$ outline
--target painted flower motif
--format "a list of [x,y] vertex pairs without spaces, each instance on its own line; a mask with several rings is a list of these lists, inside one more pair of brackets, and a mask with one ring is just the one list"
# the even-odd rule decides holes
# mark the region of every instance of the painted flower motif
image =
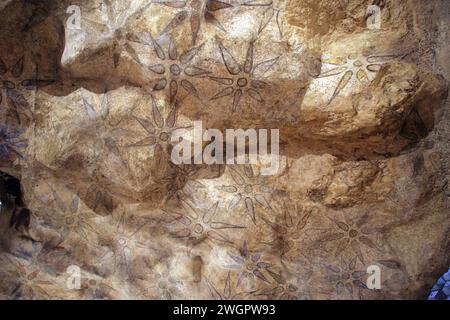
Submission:
[[[8,98],[11,103],[15,108],[19,108],[24,111],[27,116],[32,117],[29,108],[30,106],[23,94],[21,93],[21,89],[33,90],[50,84],[54,82],[53,80],[38,79],[38,71],[37,66],[34,77],[23,80],[18,79],[22,77],[24,69],[24,57],[19,58],[12,66],[9,70],[0,56],[0,90],[1,88],[0,97],[0,106],[3,99]],[[7,77],[8,72],[12,77]]]
[[[120,11],[115,7],[115,3],[108,0],[104,0],[103,2],[106,6],[100,5],[101,17],[104,23],[99,23],[86,17],[83,17],[83,21],[87,21],[89,25],[91,25],[102,32],[102,38],[107,39],[112,39],[113,62],[114,68],[118,67],[123,52],[127,52],[138,64],[140,60],[137,53],[130,43],[135,42],[148,45],[141,37],[141,35],[135,32],[135,27],[130,32],[129,24],[137,20],[139,20],[142,15],[152,3],[151,1],[141,7],[141,1],[132,0],[126,5],[124,9]],[[93,55],[101,55],[105,48],[100,46]],[[103,10],[103,7],[106,7],[106,14]],[[91,60],[92,56],[86,57]],[[117,3],[122,4],[122,2],[118,2]]]
[[264,185],[259,176],[255,175],[254,171],[250,165],[243,165],[243,175],[239,170],[227,165],[229,174],[233,182],[231,185],[224,185],[216,187],[217,189],[234,195],[228,206],[228,210],[233,210],[238,207],[239,204],[243,203],[246,210],[246,214],[250,217],[254,224],[256,224],[256,210],[255,208],[257,204],[267,209],[272,209],[267,199],[272,190]]
[[[129,166],[120,149],[116,142],[121,136],[133,134],[132,130],[127,130],[117,126],[129,115],[126,113],[114,119],[114,117],[109,117],[110,113],[110,100],[107,87],[105,87],[105,93],[98,99],[96,99],[96,95],[88,94],[81,94],[82,106],[85,112],[87,119],[82,118],[82,127],[79,129],[86,132],[87,138],[91,145],[90,148],[96,160],[99,160],[105,151],[110,155],[114,155],[123,169],[121,173],[125,173],[129,177],[133,176],[131,175]],[[136,101],[130,110],[131,113],[136,108],[137,104]]]
[[317,78],[324,78],[328,77],[341,76],[339,81],[329,101],[330,104],[349,84],[352,79],[355,79],[361,83],[372,81],[383,64],[393,60],[396,58],[401,57],[400,55],[374,55],[366,57],[355,54],[351,54],[346,58],[323,59],[322,63],[328,64],[334,66],[318,75]]
[[366,285],[362,282],[362,278],[367,275],[366,271],[361,271],[355,270],[357,261],[357,257],[353,257],[348,265],[343,261],[341,262],[341,266],[335,266],[329,265],[325,267],[328,273],[325,278],[326,281],[335,284],[336,295],[342,296],[346,294],[352,299],[354,299],[356,295],[359,299],[363,299],[363,289],[367,289]]
[[169,231],[173,236],[185,239],[194,246],[206,240],[214,242],[232,244],[232,241],[220,231],[223,230],[242,229],[246,227],[218,221],[215,218],[217,213],[218,201],[210,208],[201,214],[187,202],[182,200],[180,202],[183,209],[183,214],[175,214],[175,219],[169,227]]
[[[268,299],[287,300],[308,300],[311,298],[310,289],[310,283],[312,272],[310,269],[305,272],[304,267],[298,265],[294,272],[285,271],[285,276],[281,273],[276,273],[269,269],[267,271],[268,273],[274,281],[271,286],[261,289],[254,293],[255,296],[260,297],[264,297]],[[300,269],[302,269],[302,275],[300,275]]]
[[210,23],[222,31],[226,31],[214,15],[218,11],[228,9],[234,7],[230,4],[222,1],[214,0],[154,0],[154,4],[160,4],[172,8],[183,9],[176,14],[169,24],[162,33],[166,33],[171,31],[182,23],[188,18],[189,18],[190,27],[192,35],[192,44],[195,45],[197,41],[198,35],[203,21],[209,23]]
[[164,202],[169,200],[174,197],[178,198],[176,199],[187,198],[193,200],[192,195],[196,193],[199,189],[203,189],[206,187],[202,183],[192,178],[198,171],[197,166],[183,164],[181,165],[174,165],[171,167],[175,169],[174,173],[162,179],[162,183],[166,183],[169,185],[169,189],[165,197]]
[[240,271],[236,286],[239,287],[244,280],[252,283],[255,278],[263,281],[266,283],[270,283],[265,273],[268,273],[272,265],[271,264],[261,260],[261,254],[257,252],[253,252],[248,249],[247,243],[245,240],[242,247],[239,251],[239,255],[235,255],[228,253],[229,257],[233,260],[233,263],[224,266],[225,268]]
[[10,158],[13,154],[19,156],[17,157],[23,158],[22,153],[21,155],[20,149],[26,148],[27,146],[26,140],[20,138],[25,131],[25,129],[13,130],[7,125],[0,125],[0,155],[2,159],[6,158]]
[[146,133],[145,137],[137,142],[126,146],[127,148],[142,147],[154,147],[154,153],[158,163],[162,161],[169,151],[169,147],[171,144],[172,136],[177,129],[187,129],[190,127],[176,127],[176,122],[177,118],[176,114],[177,104],[175,106],[171,107],[166,117],[164,118],[159,109],[155,99],[152,95],[152,121],[134,116],[134,118],[142,127]]
[[56,223],[62,230],[62,234],[64,238],[73,233],[79,236],[87,243],[89,242],[90,235],[95,234],[96,231],[92,224],[94,219],[98,216],[94,214],[86,211],[80,212],[79,208],[80,206],[80,199],[78,195],[74,195],[69,203],[66,203],[50,185],[54,201],[59,210],[58,215],[51,216],[50,219],[55,219]]
[[337,245],[335,249],[335,256],[339,256],[345,250],[350,247],[363,264],[365,263],[363,253],[361,249],[361,246],[367,247],[375,250],[382,251],[370,236],[373,232],[368,224],[368,213],[362,215],[355,221],[348,221],[344,222],[333,218],[327,217],[336,226],[337,230],[327,233],[319,238],[314,244],[319,245],[324,242],[337,242]]
[[119,214],[117,226],[111,241],[112,251],[108,250],[100,259],[97,264],[103,265],[102,264],[111,262],[111,260],[116,272],[123,271],[127,274],[129,274],[130,269],[133,259],[140,250],[145,250],[149,248],[147,241],[141,239],[139,234],[143,228],[147,225],[148,221],[140,222],[130,230],[130,228],[126,226],[126,214],[123,212]]
[[153,88],[155,91],[164,90],[168,85],[169,89],[170,104],[174,103],[179,91],[179,86],[186,90],[186,92],[198,98],[198,91],[190,79],[192,77],[200,77],[209,74],[210,72],[204,69],[191,65],[192,60],[195,58],[202,47],[202,45],[192,48],[180,55],[178,54],[175,40],[171,34],[168,35],[168,49],[166,53],[158,42],[148,33],[147,34],[153,45],[154,51],[160,62],[149,66],[148,69],[161,78],[156,83]]
[[303,232],[311,216],[317,212],[317,208],[307,208],[309,209],[300,208],[296,205],[290,206],[285,203],[284,202],[282,210],[281,221],[277,222],[271,222],[267,217],[262,217],[263,221],[272,228],[276,236],[269,244],[280,250],[281,248],[280,254],[282,261],[285,254],[295,247],[295,240],[299,239]]
[[241,300],[251,295],[255,291],[239,292],[237,287],[233,283],[231,276],[231,272],[229,271],[226,278],[222,289],[218,289],[217,284],[214,284],[212,280],[205,276],[204,279],[209,291],[212,298],[216,300]]
[[[100,120],[94,121],[90,127],[92,131],[92,138],[88,141],[92,152],[100,161],[104,161],[104,157],[111,159],[110,163],[117,167],[121,180],[129,183],[131,188],[148,189],[158,193],[158,188],[164,189],[161,183],[166,174],[170,164],[170,152],[173,145],[172,138],[178,129],[190,129],[190,126],[176,127],[177,117],[176,112],[179,106],[177,101],[172,105],[163,107],[158,104],[154,96],[150,94],[151,103],[150,108],[144,110],[146,115],[137,115],[132,113],[140,104],[137,99],[131,108],[131,112],[125,113],[111,123],[110,119],[101,122],[98,136],[94,134],[95,126]],[[98,190],[96,194],[92,194],[89,198],[92,204],[93,197],[101,196],[98,192],[102,193],[105,209],[111,208],[113,204],[112,194],[118,195],[122,194],[122,187],[114,185],[108,188],[108,192]],[[148,161],[136,164],[133,160],[136,155],[136,149],[145,151],[152,160],[150,164]],[[109,185],[110,181],[105,181],[103,175],[97,174],[94,180],[99,185]],[[96,106],[94,115],[106,114],[105,108]],[[152,194],[140,192],[139,196],[144,197]],[[86,107],[91,110],[91,105]],[[102,102],[102,106],[108,104]],[[115,180],[115,184],[121,181]],[[156,180],[159,184],[155,185]]]
[[33,263],[27,265],[21,262],[17,259],[14,259],[4,254],[0,259],[5,265],[8,264],[13,267],[12,269],[0,270],[0,277],[6,281],[6,279],[13,279],[15,285],[11,292],[7,296],[26,299],[50,299],[51,297],[45,288],[49,286],[53,285],[50,281],[42,280],[42,271],[37,267],[32,267]]
[[270,86],[265,82],[254,78],[254,72],[259,68],[269,69],[278,61],[278,57],[264,61],[254,66],[254,39],[249,44],[243,65],[240,65],[235,58],[219,39],[217,40],[222,58],[228,72],[229,76],[225,77],[211,76],[208,78],[226,87],[209,99],[214,100],[231,96],[233,97],[232,106],[232,112],[236,111],[244,94],[248,95],[252,99],[259,104],[263,104],[265,101],[261,93],[261,92]]

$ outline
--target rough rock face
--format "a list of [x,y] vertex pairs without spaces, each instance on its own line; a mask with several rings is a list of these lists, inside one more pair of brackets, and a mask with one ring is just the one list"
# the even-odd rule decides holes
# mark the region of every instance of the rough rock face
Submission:
[[[0,298],[13,299],[400,299],[425,298],[437,278],[446,271],[450,262],[448,167],[450,141],[448,121],[449,39],[450,2],[446,1],[409,1],[189,0],[17,1],[0,1],[0,172],[1,213],[0,218]],[[175,165],[170,160],[171,138],[179,128],[192,128],[194,121],[202,121],[204,128],[280,128],[280,171],[274,176],[261,175],[262,165]],[[381,289],[367,288],[367,267],[375,265],[381,269]],[[369,4],[380,7],[381,27],[374,29],[367,25]],[[80,289],[68,286],[74,265],[81,270]]]

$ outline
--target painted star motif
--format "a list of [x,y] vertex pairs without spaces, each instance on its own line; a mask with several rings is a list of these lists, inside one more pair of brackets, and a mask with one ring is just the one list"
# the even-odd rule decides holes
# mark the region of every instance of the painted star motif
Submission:
[[333,66],[332,68],[321,73],[316,78],[323,78],[336,76],[340,76],[339,81],[329,101],[330,104],[349,84],[352,79],[355,79],[361,83],[369,82],[373,80],[376,74],[381,68],[383,64],[402,56],[398,55],[374,55],[366,57],[356,54],[350,54],[347,58],[323,59],[322,63],[328,64]]
[[160,62],[149,66],[148,69],[158,76],[161,77],[154,86],[153,90],[157,91],[165,89],[168,85],[169,89],[169,98],[170,104],[174,102],[177,96],[179,85],[190,94],[198,98],[198,91],[189,78],[192,77],[200,77],[209,74],[210,72],[204,69],[191,65],[190,63],[196,56],[202,47],[201,45],[192,48],[180,55],[178,54],[175,41],[171,33],[168,37],[168,49],[166,53],[156,40],[149,34],[147,34],[151,41],[156,55]]
[[335,249],[335,256],[340,256],[349,246],[363,264],[365,262],[361,246],[370,248],[376,250],[381,251],[381,250],[374,240],[370,237],[373,233],[368,222],[368,214],[364,214],[356,221],[342,221],[326,216],[336,226],[337,230],[329,232],[322,236],[316,241],[316,245],[320,245],[320,243],[334,242],[338,243]]
[[172,20],[163,31],[163,34],[171,31],[179,25],[189,18],[190,27],[192,35],[192,43],[195,47],[197,41],[198,35],[203,21],[211,24],[215,26],[220,30],[225,31],[225,29],[215,16],[215,12],[233,7],[231,4],[217,0],[154,0],[153,3],[163,5],[171,8],[182,9],[178,11]]
[[262,217],[263,221],[272,228],[276,237],[270,242],[268,244],[276,248],[281,248],[280,256],[282,261],[287,253],[295,247],[295,241],[300,238],[311,216],[316,213],[316,209],[304,209],[297,206],[298,205],[291,206],[284,204],[282,210],[281,221],[276,221],[274,222],[265,217]]
[[32,267],[34,263],[25,264],[18,259],[8,255],[2,255],[0,259],[3,265],[13,266],[4,270],[0,270],[0,276],[3,280],[10,279],[14,279],[14,283],[19,284],[14,286],[13,290],[9,294],[9,296],[15,296],[19,298],[32,299],[50,299],[50,295],[45,288],[54,284],[51,282],[43,279],[42,274],[43,276],[42,270],[38,267]]
[[[22,77],[24,69],[24,57],[21,57],[8,69],[4,61],[0,58],[0,106],[4,98],[8,98],[9,102],[17,109],[19,108],[31,119],[31,115],[30,106],[21,91],[22,89],[33,90],[46,86],[54,82],[55,81],[49,79],[47,80],[38,78],[38,68],[36,67],[34,76],[28,79],[18,80]],[[8,74],[13,77],[7,77]],[[18,115],[16,116],[20,122]],[[17,113],[15,109],[13,111]]]
[[139,0],[132,0],[121,10],[117,9],[117,4],[122,2],[112,2],[109,0],[103,0],[104,6],[102,4],[101,8],[106,7],[106,14],[101,10],[101,18],[104,23],[99,23],[93,20],[83,17],[83,21],[87,22],[88,26],[100,31],[102,40],[94,50],[92,54],[88,55],[82,62],[86,62],[92,59],[93,56],[101,55],[107,49],[112,48],[113,55],[113,66],[117,68],[123,52],[127,52],[137,63],[141,63],[136,51],[131,45],[132,42],[142,43],[147,44],[135,30],[130,25],[137,20],[139,20],[143,14],[151,4],[150,2],[142,6]]
[[228,210],[233,210],[243,203],[245,207],[246,213],[251,219],[255,225],[256,223],[256,206],[257,204],[266,209],[272,209],[267,199],[272,190],[264,185],[259,176],[256,175],[250,165],[244,165],[244,170],[239,170],[228,166],[227,168],[233,184],[217,186],[216,188],[227,193],[234,194],[228,206]]
[[[117,126],[129,115],[125,113],[114,120],[109,118],[110,112],[110,98],[107,88],[105,88],[105,92],[97,102],[92,95],[86,95],[82,93],[81,97],[82,103],[82,107],[84,110],[87,118],[82,125],[81,130],[85,131],[91,135],[91,142],[93,142],[93,152],[98,160],[106,148],[110,154],[114,154],[130,177],[131,175],[127,163],[123,157],[115,141],[121,136],[132,133],[128,130],[118,127]],[[129,112],[133,112],[137,105],[136,103],[130,108]]]
[[236,286],[239,287],[242,281],[246,280],[252,282],[256,278],[266,283],[270,283],[267,277],[264,273],[269,271],[272,266],[271,264],[264,261],[262,259],[261,253],[257,252],[250,251],[247,244],[247,241],[244,241],[243,246],[239,250],[239,255],[228,253],[233,262],[224,266],[225,268],[240,271]]
[[95,214],[87,212],[80,212],[79,208],[80,206],[80,198],[76,195],[73,196],[71,200],[68,204],[64,201],[54,189],[49,185],[56,205],[59,210],[58,215],[52,217],[56,222],[56,224],[62,228],[62,234],[65,239],[70,233],[74,233],[83,239],[88,243],[89,241],[89,234],[96,233],[95,228],[91,224],[92,219],[96,218]]
[[241,300],[251,295],[255,291],[250,291],[244,292],[238,291],[237,286],[233,285],[233,282],[231,278],[231,272],[229,271],[222,289],[218,289],[218,286],[212,280],[205,276],[204,279],[210,293],[211,297],[217,300]]
[[182,198],[188,198],[192,200],[192,195],[196,193],[199,189],[203,189],[206,187],[202,183],[192,178],[198,172],[198,168],[195,166],[183,164],[181,165],[175,165],[171,164],[171,166],[174,170],[174,173],[162,179],[161,183],[167,183],[169,186],[169,190],[163,202],[166,202],[174,197],[180,200]]
[[133,226],[132,228],[128,227],[126,222],[127,218],[125,213],[121,212],[117,218],[117,225],[114,232],[112,241],[113,251],[107,251],[96,264],[102,264],[111,260],[116,272],[123,271],[128,275],[133,260],[136,255],[136,252],[140,250],[145,250],[149,248],[148,242],[144,240],[141,240],[140,233],[144,227],[148,224],[147,220],[136,222],[137,226]]
[[206,240],[213,242],[220,243],[232,244],[232,241],[220,231],[223,230],[242,229],[246,227],[228,223],[222,222],[215,219],[218,207],[218,202],[214,204],[211,208],[202,213],[198,212],[192,205],[185,201],[181,200],[181,205],[183,208],[183,214],[175,213],[175,219],[169,227],[170,233],[176,237],[186,239],[191,244],[196,245]]
[[348,264],[342,261],[340,266],[336,266],[330,265],[326,266],[327,274],[325,278],[326,281],[335,284],[336,295],[341,296],[347,294],[351,299],[355,299],[355,293],[359,299],[363,299],[362,291],[368,287],[362,282],[362,278],[367,275],[366,271],[360,271],[356,270],[357,257],[353,257]]
[[263,67],[268,69],[278,61],[278,57],[264,61],[254,66],[254,41],[250,42],[248,47],[246,56],[243,65],[239,64],[235,58],[227,48],[223,44],[220,40],[217,40],[222,58],[225,66],[229,74],[227,77],[209,76],[210,79],[222,85],[226,86],[224,89],[216,93],[210,100],[214,100],[231,96],[233,97],[232,106],[232,112],[235,112],[239,105],[244,94],[248,95],[255,103],[263,104],[265,101],[261,93],[261,91],[270,87],[266,82],[256,79],[253,75],[257,68]]
[[126,146],[127,148],[144,147],[153,147],[156,156],[161,160],[164,154],[168,153],[169,145],[171,145],[172,136],[177,129],[187,128],[185,127],[176,127],[176,122],[177,118],[176,113],[176,102],[175,106],[171,107],[166,117],[164,117],[160,111],[155,98],[152,95],[152,109],[151,113],[152,117],[152,121],[134,116],[134,118],[144,130],[146,132],[146,136],[139,141]]

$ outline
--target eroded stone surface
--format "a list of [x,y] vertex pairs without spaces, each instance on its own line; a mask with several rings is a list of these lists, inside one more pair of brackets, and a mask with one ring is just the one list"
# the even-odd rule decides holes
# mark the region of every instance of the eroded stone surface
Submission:
[[[161,299],[341,299],[424,298],[437,276],[448,268],[449,228],[448,193],[448,60],[448,4],[442,1],[384,1],[381,5],[382,29],[373,30],[366,27],[366,9],[370,1],[267,1],[111,1],[15,2],[0,3],[0,76],[2,81],[0,143],[0,170],[21,180],[23,201],[15,201],[7,185],[2,187],[0,293],[2,298]],[[177,128],[191,128],[200,119],[205,128],[280,128],[281,151],[280,170],[275,176],[261,176],[261,166],[175,165],[170,161],[171,138]],[[370,291],[366,286],[367,266],[378,265],[382,272],[382,289]],[[82,271],[80,290],[67,289],[68,266],[77,265]],[[66,25],[69,5],[78,5],[81,11],[81,30]]]

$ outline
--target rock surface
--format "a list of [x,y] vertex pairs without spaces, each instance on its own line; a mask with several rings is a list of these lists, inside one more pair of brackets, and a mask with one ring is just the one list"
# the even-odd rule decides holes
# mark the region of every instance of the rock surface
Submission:
[[[450,137],[447,93],[450,68],[448,61],[450,4],[446,1],[410,1],[186,0],[1,1],[0,5],[0,75],[2,86],[0,100],[0,208],[0,298],[11,299],[423,299],[450,263],[450,217],[448,191]],[[199,119],[205,128],[280,128],[280,171],[274,176],[262,176],[261,165],[175,165],[170,161],[171,139],[179,128],[191,128]],[[375,265],[381,269],[381,289],[367,289],[367,267]],[[368,25],[367,7],[376,4],[381,10],[381,27],[375,30]],[[81,268],[80,289],[68,287],[73,266]]]

